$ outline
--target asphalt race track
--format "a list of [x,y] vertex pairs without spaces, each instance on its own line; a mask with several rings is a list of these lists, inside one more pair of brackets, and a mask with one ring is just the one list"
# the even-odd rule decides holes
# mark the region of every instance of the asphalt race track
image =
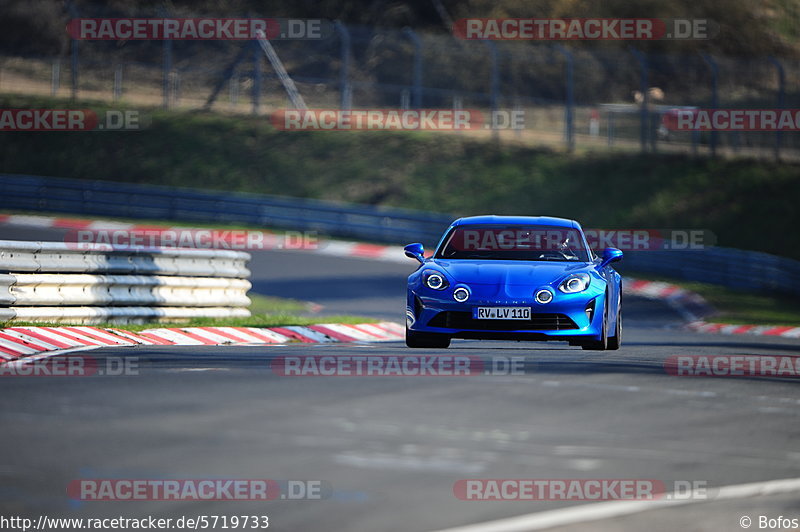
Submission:
[[[207,515],[270,515],[270,529],[376,532],[436,530],[593,503],[578,501],[460,501],[452,488],[459,479],[535,478],[540,479],[657,479],[670,489],[676,480],[707,484],[707,501],[558,527],[562,530],[737,530],[741,516],[800,517],[800,492],[715,500],[716,487],[800,477],[800,395],[795,381],[781,379],[677,377],[666,373],[663,361],[675,354],[795,355],[797,342],[789,339],[695,334],[679,330],[680,318],[661,303],[628,297],[625,301],[625,343],[619,352],[591,352],[557,343],[515,343],[456,341],[448,351],[406,349],[403,343],[240,347],[145,347],[101,349],[84,353],[101,361],[107,357],[135,357],[139,375],[78,377],[7,377],[0,384],[0,445],[0,514],[33,517],[173,517]],[[415,266],[295,252],[255,252],[252,264],[254,292],[313,301],[324,306],[322,314],[357,313],[403,322],[404,278]],[[296,479],[325,481],[333,490],[326,500],[226,501],[74,501],[66,495],[69,482],[81,478],[173,479]],[[269,365],[278,355],[323,354],[339,356],[364,355],[448,354],[479,357],[486,365],[524,356],[524,374],[456,377],[285,377],[272,372]],[[4,227],[0,227],[0,239],[60,239],[60,231]]]

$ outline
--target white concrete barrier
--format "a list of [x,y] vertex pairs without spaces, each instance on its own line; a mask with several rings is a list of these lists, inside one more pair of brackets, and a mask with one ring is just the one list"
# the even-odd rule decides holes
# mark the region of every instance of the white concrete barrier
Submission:
[[157,320],[177,320],[200,317],[220,318],[249,316],[247,292],[251,286],[246,265],[251,256],[243,252],[227,250],[170,248],[130,248],[116,249],[106,245],[43,242],[0,241],[0,320],[100,323],[105,321],[122,322],[139,322]]
[[116,273],[158,275],[204,276],[246,278],[250,273],[245,266],[250,257],[248,253],[230,250],[170,248],[115,248],[102,244],[86,244],[47,242],[29,242],[0,240],[0,272],[73,273]]
[[200,277],[67,274],[8,274],[0,277],[0,287],[7,283],[6,277],[13,278],[6,297],[0,293],[0,302],[16,306],[75,306],[79,305],[102,306],[184,306],[207,307],[220,306],[223,302],[226,306],[245,307],[251,303],[246,294],[252,284],[244,279]]
[[87,324],[111,322],[120,323],[140,323],[159,320],[168,321],[184,320],[194,318],[215,318],[246,317],[250,316],[250,312],[245,308],[213,307],[196,308],[190,307],[98,307],[77,306],[73,307],[14,307],[9,309],[13,314],[8,320],[27,322],[79,323]]

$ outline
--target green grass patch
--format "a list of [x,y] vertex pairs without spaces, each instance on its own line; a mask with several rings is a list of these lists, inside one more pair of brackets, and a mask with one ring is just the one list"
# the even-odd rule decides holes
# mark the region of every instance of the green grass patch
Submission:
[[247,294],[251,301],[251,305],[248,307],[253,315],[286,315],[301,314],[309,311],[310,303],[293,299],[283,298],[251,293]]
[[[116,328],[133,332],[157,328],[212,327],[260,327],[258,328],[289,326],[303,326],[326,323],[345,323],[349,324],[374,323],[381,321],[373,318],[347,315],[335,316],[303,317],[291,314],[275,314],[271,315],[256,315],[246,318],[228,318],[222,319],[200,318],[178,322],[160,322],[140,324],[98,323],[90,326],[102,328]],[[0,329],[10,327],[51,327],[82,326],[87,324],[62,322],[25,322],[10,321],[0,323]]]
[[102,327],[114,327],[132,331],[138,331],[160,327],[255,327],[259,328],[289,326],[302,326],[326,323],[346,323],[350,324],[367,323],[374,323],[380,321],[372,318],[348,315],[334,316],[300,316],[292,314],[267,314],[255,315],[247,318],[229,318],[223,319],[201,318],[191,320],[184,323],[141,324],[119,325],[98,325]]
[[[297,325],[301,326],[325,323],[346,323],[350,324],[367,323],[373,323],[381,321],[373,318],[349,315],[323,316],[306,315],[309,311],[310,303],[297,300],[262,295],[250,293],[248,296],[252,302],[250,309],[252,316],[244,318],[226,318],[222,319],[208,318],[199,318],[177,322],[154,322],[139,324],[102,323],[92,325],[98,327],[105,328],[114,327],[135,332],[148,329],[163,327],[273,327]],[[56,327],[85,325],[80,323],[58,322],[30,322],[8,321],[0,324],[0,328],[20,326],[37,326]]]
[[800,302],[795,298],[770,294],[758,294],[733,290],[725,287],[703,283],[686,281],[662,276],[655,276],[648,274],[630,273],[631,277],[671,283],[699,294],[720,313],[707,317],[708,321],[736,324],[744,324],[788,326],[800,327]]

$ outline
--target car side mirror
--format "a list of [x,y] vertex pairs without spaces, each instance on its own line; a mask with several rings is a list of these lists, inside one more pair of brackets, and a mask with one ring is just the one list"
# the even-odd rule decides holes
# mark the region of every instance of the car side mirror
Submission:
[[602,260],[600,264],[600,268],[604,267],[610,263],[617,262],[621,260],[623,256],[623,252],[616,248],[607,248],[603,250]]
[[413,243],[405,246],[404,250],[407,257],[415,259],[421,263],[424,263],[424,246],[420,243]]

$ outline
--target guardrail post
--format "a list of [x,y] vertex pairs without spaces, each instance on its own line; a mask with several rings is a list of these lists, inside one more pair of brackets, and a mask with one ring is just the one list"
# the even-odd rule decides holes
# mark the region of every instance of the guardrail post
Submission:
[[491,124],[493,136],[497,138],[497,130],[495,126],[495,114],[498,109],[499,97],[499,66],[497,46],[493,41],[489,40],[482,41],[486,44],[489,50],[490,68],[490,94]]
[[71,48],[71,70],[72,74],[71,79],[71,98],[73,101],[78,99],[79,85],[79,69],[78,46],[77,39],[72,39]]
[[650,148],[652,153],[657,153],[657,144],[658,126],[659,128],[658,120],[659,116],[658,113],[649,113],[650,122],[649,133]]
[[[770,62],[776,67],[778,73],[779,83],[777,104],[779,109],[783,109],[785,106],[785,71],[783,66],[775,57],[769,57]],[[776,132],[774,152],[776,161],[780,161],[780,150],[782,137],[782,133],[779,128]]]
[[567,145],[568,151],[573,152],[575,143],[574,138],[574,56],[569,50],[560,45],[556,45],[555,49],[564,56],[565,63],[565,141]]
[[410,100],[411,100],[410,93],[408,89],[402,89],[400,96],[400,108],[405,111],[411,109]]
[[334,24],[340,38],[340,52],[341,56],[340,77],[340,109],[350,109],[352,106],[352,91],[349,80],[349,76],[351,52],[351,40],[349,31],[344,24],[337,20]]
[[170,75],[172,68],[172,41],[168,39],[163,39],[162,64],[162,87],[163,103],[162,105],[165,110],[170,108]]
[[[77,100],[79,91],[79,55],[78,40],[73,37],[70,42],[71,52],[71,98],[73,101]],[[74,19],[80,18],[79,11],[72,1],[70,0],[67,5],[67,9],[70,15]]]
[[122,95],[123,71],[123,64],[118,64],[115,69],[114,79],[113,96],[113,100],[116,101],[120,99]]
[[261,58],[261,51],[257,42],[253,41],[253,48],[254,53],[253,74],[252,99],[252,115],[258,115],[260,111],[261,89],[262,81]]
[[[514,102],[514,112],[519,114],[517,116],[524,116],[524,111],[523,107],[518,98]],[[517,139],[522,139],[522,128],[515,128],[514,132]]]
[[648,79],[649,69],[646,55],[638,50],[630,48],[631,52],[638,61],[640,66],[640,91],[642,95],[642,100],[640,114],[640,145],[642,153],[647,151],[648,128],[649,122],[648,118],[649,110],[648,112],[649,102],[648,87],[649,83]]
[[171,104],[173,107],[177,107],[179,105],[179,101],[181,88],[181,76],[179,70],[174,70],[171,74],[172,95]]
[[[701,56],[710,69],[712,77],[712,88],[711,109],[717,109],[719,104],[718,95],[718,65],[711,55],[707,54],[703,54]],[[718,133],[716,130],[712,129],[710,133],[710,149],[712,158],[716,156],[718,137]]]
[[238,104],[239,96],[239,88],[240,90],[238,73],[234,73],[229,80],[229,100],[230,104],[234,106]]
[[[463,102],[462,97],[456,94],[453,94],[452,99],[452,105],[454,112],[456,112],[462,109],[463,109]],[[456,130],[456,133],[460,134],[461,132],[460,130]]]
[[54,59],[52,65],[51,88],[51,96],[55,97],[56,96],[60,86],[60,59]]
[[490,107],[493,112],[498,109],[500,95],[499,90],[500,79],[499,70],[499,63],[497,46],[493,41],[489,40],[482,41],[486,44],[489,49],[490,67]]
[[423,63],[422,62],[422,43],[418,35],[410,28],[407,27],[403,29],[403,33],[408,36],[414,47],[413,72],[413,108],[422,108],[423,103],[422,86]]

